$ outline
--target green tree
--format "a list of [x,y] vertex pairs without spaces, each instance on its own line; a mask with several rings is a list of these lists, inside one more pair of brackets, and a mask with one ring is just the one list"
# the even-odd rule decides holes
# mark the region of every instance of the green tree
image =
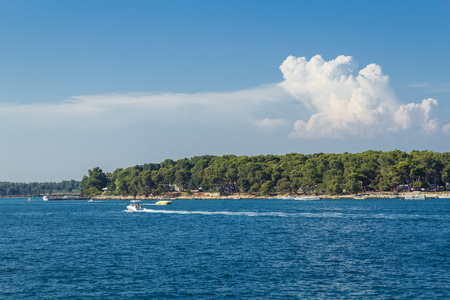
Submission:
[[81,190],[81,194],[89,196],[89,197],[99,195],[104,187],[106,187],[108,183],[108,180],[105,174],[99,167],[96,167],[91,170],[88,171],[89,176],[84,176],[81,183],[82,187]]
[[274,192],[272,181],[267,181],[261,185],[260,192],[261,195],[268,195]]
[[291,193],[292,192],[291,183],[287,178],[283,178],[279,180],[278,179],[277,186],[277,192],[281,194]]

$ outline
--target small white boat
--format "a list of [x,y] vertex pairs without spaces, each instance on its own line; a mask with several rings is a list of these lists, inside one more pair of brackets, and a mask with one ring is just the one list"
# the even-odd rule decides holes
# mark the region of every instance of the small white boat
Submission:
[[299,197],[295,198],[295,200],[308,201],[322,200],[321,199],[320,197],[312,196],[302,196],[304,197]]
[[419,195],[406,195],[404,199],[407,200],[424,200],[426,199],[425,195],[421,194],[417,194]]
[[140,202],[140,200],[134,200],[130,201],[133,202],[127,206],[127,210],[131,212],[144,211],[145,209],[145,208],[141,206],[138,202]]
[[155,205],[171,205],[172,203],[172,201],[168,200],[160,200],[156,202]]
[[450,199],[450,195],[439,195],[438,198],[441,199]]
[[280,198],[282,200],[294,200],[294,197],[290,196],[285,196]]

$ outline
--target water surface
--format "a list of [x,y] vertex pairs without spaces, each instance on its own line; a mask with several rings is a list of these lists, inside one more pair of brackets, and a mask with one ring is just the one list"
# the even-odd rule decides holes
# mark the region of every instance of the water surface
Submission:
[[206,299],[449,299],[450,269],[449,258],[450,200],[407,201],[391,200],[334,200],[312,201],[277,200],[175,200],[171,206],[148,205],[145,212],[125,212],[127,201],[106,201],[90,203],[86,201],[64,201],[44,202],[40,199],[0,199],[0,299]]

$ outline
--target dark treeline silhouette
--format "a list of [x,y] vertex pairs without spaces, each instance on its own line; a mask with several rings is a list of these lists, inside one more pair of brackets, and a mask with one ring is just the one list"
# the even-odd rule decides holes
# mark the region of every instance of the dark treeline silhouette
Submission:
[[63,181],[58,183],[54,182],[50,182],[38,183],[39,182],[25,183],[0,182],[0,196],[7,196],[12,197],[16,196],[31,197],[38,197],[43,195],[56,194],[66,194],[79,193],[81,188],[81,181],[69,180],[71,181]]
[[411,151],[410,153],[395,150],[386,152],[380,151],[368,151],[360,153],[327,154],[319,153],[306,155],[294,153],[281,155],[237,156],[233,155],[217,156],[207,155],[181,159],[176,161],[168,159],[156,164],[151,163],[122,169],[117,169],[112,173],[104,173],[99,167],[89,170],[89,175],[82,179],[82,194],[90,196],[98,195],[107,188],[109,195],[160,195],[175,190],[189,191],[200,189],[211,192],[219,192],[223,195],[239,192],[263,195],[273,194],[322,193],[332,194],[355,193],[374,190],[385,191],[416,189],[444,189],[450,181],[450,152],[439,153],[431,151]]

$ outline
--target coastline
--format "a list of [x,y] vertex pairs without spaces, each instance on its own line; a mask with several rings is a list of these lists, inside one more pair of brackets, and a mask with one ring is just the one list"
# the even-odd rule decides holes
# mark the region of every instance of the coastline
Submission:
[[[179,195],[173,195],[145,196],[144,195],[133,197],[135,196],[111,196],[103,195],[92,197],[95,200],[161,200],[163,199],[178,200],[248,200],[252,199],[256,200],[273,199],[293,199],[308,196],[304,194],[302,195],[279,195],[275,194],[263,196],[259,195],[243,194],[233,194],[225,196],[218,193],[198,193],[194,195],[190,195],[179,193]],[[407,196],[424,196],[428,199],[439,198],[439,196],[450,196],[450,191],[445,191],[441,192],[405,192],[397,193],[375,192],[360,194],[332,195],[313,195],[323,200],[328,200],[351,199],[355,200],[374,199],[401,199]]]

